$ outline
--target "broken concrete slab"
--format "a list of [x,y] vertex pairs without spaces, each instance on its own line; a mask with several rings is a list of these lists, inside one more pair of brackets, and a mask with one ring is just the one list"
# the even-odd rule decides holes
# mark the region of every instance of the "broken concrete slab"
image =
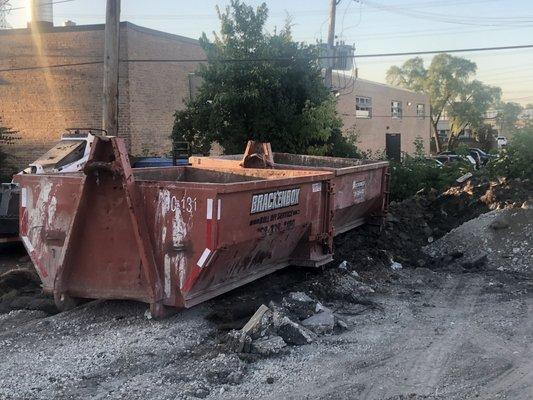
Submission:
[[324,310],[320,313],[318,313],[302,321],[301,322],[303,326],[309,329],[314,332],[319,334],[332,332],[335,325],[335,317],[333,313],[330,309],[324,307]]
[[268,338],[262,338],[257,340],[253,342],[251,348],[251,352],[262,355],[267,356],[279,354],[282,350],[287,345],[283,338],[279,336],[272,336]]
[[311,298],[304,292],[292,292],[282,299],[282,306],[286,308],[290,313],[299,319],[303,319],[307,318],[311,316],[315,313],[316,304],[317,302]]
[[293,345],[303,345],[308,344],[313,342],[315,338],[312,332],[300,325],[294,322],[287,317],[284,317],[278,329],[278,335],[287,343]]

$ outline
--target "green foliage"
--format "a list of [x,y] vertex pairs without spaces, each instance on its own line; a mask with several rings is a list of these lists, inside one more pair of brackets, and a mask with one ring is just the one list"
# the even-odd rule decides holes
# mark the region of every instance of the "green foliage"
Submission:
[[[341,122],[335,111],[335,100],[323,84],[319,66],[312,59],[317,56],[317,48],[292,41],[290,26],[288,22],[280,32],[266,33],[264,29],[268,14],[267,6],[263,3],[255,9],[237,0],[232,0],[231,5],[222,12],[217,8],[221,25],[220,31],[211,42],[204,33],[199,42],[206,53],[209,63],[201,65],[197,73],[203,82],[196,97],[187,103],[185,110],[176,112],[173,133],[173,140],[189,142],[194,153],[207,153],[213,141],[219,142],[227,153],[238,153],[243,151],[248,139],[269,142],[276,151],[299,153],[329,154],[340,145],[346,144],[332,133],[340,130]],[[231,62],[223,61],[227,60],[258,59],[263,61]]]
[[430,116],[433,127],[435,139],[438,145],[437,149],[441,149],[441,145],[438,141],[437,124],[446,113],[451,123],[451,139],[448,145],[454,145],[454,140],[467,125],[473,128],[482,125],[484,115],[492,103],[500,99],[501,89],[486,85],[476,80],[471,80],[475,73],[477,68],[475,63],[462,57],[457,57],[447,54],[440,54],[433,57],[430,66],[426,69],[422,59],[418,57],[408,60],[400,67],[394,66],[388,70],[386,78],[389,83],[395,85],[418,91],[424,91],[429,95],[431,108]]
[[396,201],[401,201],[415,194],[422,189],[428,190],[432,188],[440,192],[453,185],[453,184],[458,177],[466,173],[466,168],[459,164],[453,164],[448,166],[440,167],[432,160],[427,160],[406,156],[402,162],[390,161],[391,181],[391,200]]
[[415,159],[424,159],[426,155],[425,156],[424,142],[422,137],[418,136],[414,140],[413,144],[415,148],[414,155]]
[[[0,117],[0,181],[6,181],[11,180],[11,174],[9,174],[13,171],[8,171],[9,167],[8,163],[9,155],[5,150],[5,147],[13,144],[13,143],[20,138],[17,136],[18,132],[10,128],[3,126],[2,118]],[[5,176],[1,175],[4,172]]]
[[491,105],[498,101],[501,95],[501,89],[484,84],[479,81],[475,80],[465,84],[461,92],[455,101],[451,101],[447,108],[447,111],[450,123],[450,135],[448,141],[448,149],[454,148],[457,138],[467,126],[474,130],[484,126],[484,117]]
[[479,147],[483,150],[487,152],[494,148],[495,144],[495,139],[497,132],[491,125],[487,124],[483,124],[476,127],[472,130],[472,134],[475,139],[479,144]]
[[512,134],[516,129],[515,124],[518,120],[518,118],[523,109],[521,105],[517,103],[511,102],[503,102],[498,105],[498,113],[496,119],[501,132],[504,135]]
[[453,185],[457,178],[467,172],[468,168],[464,164],[456,163],[446,166],[439,166],[434,160],[426,158],[423,152],[423,142],[421,138],[416,138],[414,142],[415,149],[415,156],[406,155],[401,162],[394,161],[390,161],[391,183],[390,192],[391,200],[396,201],[401,201],[415,194],[422,189],[428,190],[432,188],[439,192]]
[[501,150],[499,158],[490,162],[487,167],[488,174],[493,178],[501,176],[511,178],[524,178],[533,179],[533,123],[529,123],[526,127],[515,133],[506,148]]

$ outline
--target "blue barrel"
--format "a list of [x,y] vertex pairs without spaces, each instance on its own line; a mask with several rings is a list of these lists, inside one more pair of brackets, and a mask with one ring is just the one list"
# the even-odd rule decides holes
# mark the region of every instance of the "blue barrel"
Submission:
[[[167,158],[151,157],[144,157],[146,158],[141,158],[137,160],[133,163],[133,168],[161,167],[173,166],[172,159]],[[188,159],[177,159],[177,165],[188,165]]]

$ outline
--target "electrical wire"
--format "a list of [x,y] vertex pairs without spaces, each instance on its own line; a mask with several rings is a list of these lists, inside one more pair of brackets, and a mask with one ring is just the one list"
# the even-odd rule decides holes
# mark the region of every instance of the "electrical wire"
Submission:
[[[364,54],[348,56],[328,56],[306,57],[291,57],[269,58],[230,59],[217,59],[211,60],[203,58],[201,59],[121,59],[120,62],[135,63],[189,63],[216,62],[229,63],[270,62],[283,62],[306,61],[312,61],[326,59],[333,59],[354,58],[354,59],[404,56],[438,54],[443,53],[479,52],[524,49],[528,49],[533,48],[533,44],[525,45],[501,46],[458,49],[437,50],[385,53]],[[104,61],[89,61],[85,62],[56,64],[46,66],[16,67],[0,69],[0,72],[8,72],[30,70],[56,68],[97,64],[102,64]]]
[[[40,7],[47,5],[51,5],[76,1],[74,0],[58,0],[56,1],[49,2],[47,3],[41,3],[37,5]],[[26,6],[22,6],[20,7],[10,8],[9,11],[12,11],[26,9],[28,8]]]

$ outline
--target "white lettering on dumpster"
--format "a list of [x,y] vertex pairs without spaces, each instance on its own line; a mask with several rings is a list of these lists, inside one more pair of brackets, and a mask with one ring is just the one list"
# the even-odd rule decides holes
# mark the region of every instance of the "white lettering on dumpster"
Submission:
[[165,189],[159,191],[159,197],[158,201],[162,208],[163,214],[164,216],[168,211],[176,212],[176,210],[180,210],[192,214],[197,210],[197,201],[196,197],[186,196],[185,195],[180,199],[173,195],[171,196],[169,191]]
[[357,202],[364,201],[366,192],[366,181],[362,180],[364,181],[354,181],[353,184],[352,189],[353,187],[353,193],[354,197]]
[[292,206],[299,204],[299,198],[300,188],[290,189],[253,195],[251,202],[251,214],[263,212]]

